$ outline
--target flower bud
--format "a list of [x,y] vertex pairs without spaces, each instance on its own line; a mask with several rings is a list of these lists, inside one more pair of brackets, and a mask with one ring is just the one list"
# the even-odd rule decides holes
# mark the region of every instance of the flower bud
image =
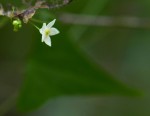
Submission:
[[14,27],[14,31],[17,32],[19,29],[20,28],[22,27],[22,23],[20,19],[15,19],[15,21],[14,19],[12,23]]
[[14,26],[18,25],[18,23],[19,25],[18,20],[14,20],[13,23]]

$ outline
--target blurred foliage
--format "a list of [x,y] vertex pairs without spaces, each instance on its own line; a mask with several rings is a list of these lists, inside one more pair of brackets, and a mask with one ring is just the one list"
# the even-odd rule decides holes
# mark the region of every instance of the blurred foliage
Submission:
[[[145,65],[147,64],[149,56],[144,64],[141,61],[144,55],[139,56],[139,52],[142,54],[148,54],[149,48],[149,30],[143,29],[133,29],[117,27],[92,27],[76,25],[67,26],[59,22],[56,27],[61,30],[59,35],[52,37],[52,47],[50,48],[44,44],[40,42],[41,37],[38,31],[28,25],[24,25],[24,28],[20,32],[16,33],[11,32],[11,27],[9,26],[4,27],[0,33],[2,38],[7,38],[1,41],[1,60],[6,57],[12,60],[16,59],[25,62],[25,73],[25,77],[24,82],[19,99],[18,106],[21,111],[30,111],[40,106],[50,99],[60,96],[79,96],[108,95],[136,95],[137,92],[123,84],[112,76],[114,74],[118,71],[119,75],[120,74],[123,67],[129,74],[133,71],[138,74],[143,72],[146,74],[149,70],[149,65]],[[93,0],[86,0],[80,1],[78,0],[74,0],[74,2],[66,8],[59,9],[50,11],[56,13],[65,12],[69,12],[89,14],[96,15],[103,14],[112,16],[125,15],[145,16],[147,14],[146,10],[149,9],[148,7],[143,8],[141,4],[147,6],[148,1],[145,0],[142,2],[138,0],[135,5],[134,1],[121,1],[117,0],[113,1],[107,0],[96,0],[94,3]],[[34,18],[39,17],[43,21],[48,22],[53,14],[49,14],[49,11],[45,10],[41,10]],[[125,78],[121,80],[127,81],[131,85],[136,85],[136,80],[129,82]],[[112,72],[112,74],[105,71],[104,67],[98,66],[97,62]],[[137,65],[137,62],[141,62],[142,63],[138,65]],[[127,62],[130,62],[130,65],[128,66]],[[10,56],[5,53],[9,52]],[[144,37],[143,41],[140,39]],[[18,0],[18,6],[20,3]],[[127,9],[126,6],[130,6]],[[39,24],[40,27],[43,24]],[[126,48],[127,45],[130,48]],[[138,67],[143,67],[142,69]],[[126,74],[121,74],[124,76]],[[78,5],[78,9],[76,8]],[[26,51],[26,47],[28,48]],[[144,50],[148,50],[144,52]]]
[[[73,44],[66,35],[67,29],[66,30],[64,25],[63,28],[58,28],[61,30],[61,34],[59,36],[55,37],[52,38],[52,48],[45,46],[38,42],[35,46],[33,51],[32,51],[30,59],[28,63],[27,69],[27,73],[25,81],[24,87],[21,93],[19,105],[20,106],[22,110],[30,110],[37,107],[42,104],[50,98],[67,95],[99,95],[97,94],[106,95],[116,94],[125,95],[136,95],[136,92],[133,91],[113,79],[112,80],[112,76],[99,67],[93,62],[91,62],[89,58],[78,48],[80,48],[77,44]],[[31,36],[34,38],[38,38],[40,36]],[[61,23],[57,26],[62,25]]]
[[[19,105],[21,110],[25,111],[33,109],[37,107],[42,104],[50,98],[59,96],[74,95],[96,95],[100,94],[105,95],[113,94],[128,95],[133,95],[137,93],[133,91],[126,87],[120,83],[112,79],[113,76],[112,76],[99,67],[93,62],[89,61],[93,59],[91,59],[86,55],[85,54],[78,45],[79,44],[74,44],[72,40],[68,36],[68,28],[64,25],[60,24],[57,26],[62,25],[61,32],[62,33],[58,36],[53,38],[57,39],[55,40],[54,41],[52,37],[52,42],[55,42],[52,48],[50,49],[46,46],[42,46],[41,43],[37,44],[36,45],[29,61],[29,63],[26,69],[27,69],[27,74],[24,87],[21,93],[21,95]],[[45,18],[43,18],[48,16],[47,12],[45,12],[45,17],[42,11],[42,19],[46,19]],[[35,37],[37,36],[33,37],[33,38],[37,38],[39,36]]]

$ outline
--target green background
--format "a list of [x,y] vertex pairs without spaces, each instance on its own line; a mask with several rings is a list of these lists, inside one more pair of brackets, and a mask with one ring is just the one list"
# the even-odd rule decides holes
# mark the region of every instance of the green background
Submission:
[[[53,26],[60,30],[60,34],[52,37],[52,47],[48,47],[45,43],[41,43],[41,36],[38,30],[29,23],[23,25],[23,28],[17,33],[13,32],[13,28],[10,20],[0,17],[0,97],[0,115],[13,116],[11,115],[18,116],[22,115],[37,116],[100,116],[149,116],[150,114],[149,108],[150,102],[149,95],[150,57],[150,35],[148,26],[144,27],[134,27],[118,25],[110,26],[98,26],[75,24],[65,24],[61,18],[62,14],[66,13],[75,14],[79,16],[86,15],[94,16],[123,17],[138,17],[138,19],[149,18],[149,6],[150,2],[146,0],[141,1],[139,0],[129,1],[116,0],[112,1],[108,0],[81,0],[83,1],[75,0],[72,3],[64,7],[52,10],[45,10],[39,9],[34,18],[48,23],[55,18],[57,19],[56,24]],[[42,27],[42,23],[35,23],[38,27]],[[22,4],[16,1],[13,4],[19,5]],[[3,0],[2,2],[7,2]]]

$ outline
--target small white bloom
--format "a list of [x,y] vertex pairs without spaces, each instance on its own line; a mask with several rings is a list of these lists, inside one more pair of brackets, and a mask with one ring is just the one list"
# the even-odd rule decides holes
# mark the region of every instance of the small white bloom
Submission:
[[59,31],[55,28],[53,26],[56,20],[55,18],[53,21],[51,21],[47,26],[46,23],[43,23],[43,25],[41,29],[39,29],[39,30],[42,35],[42,42],[44,42],[48,45],[51,46],[51,40],[50,36],[52,36],[60,33],[59,32]]

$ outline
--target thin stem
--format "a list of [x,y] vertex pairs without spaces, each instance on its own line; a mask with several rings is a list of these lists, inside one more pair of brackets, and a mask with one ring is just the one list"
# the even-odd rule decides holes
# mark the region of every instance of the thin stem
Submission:
[[35,28],[39,30],[40,28],[36,26],[36,25],[31,22],[29,23],[35,27]]

